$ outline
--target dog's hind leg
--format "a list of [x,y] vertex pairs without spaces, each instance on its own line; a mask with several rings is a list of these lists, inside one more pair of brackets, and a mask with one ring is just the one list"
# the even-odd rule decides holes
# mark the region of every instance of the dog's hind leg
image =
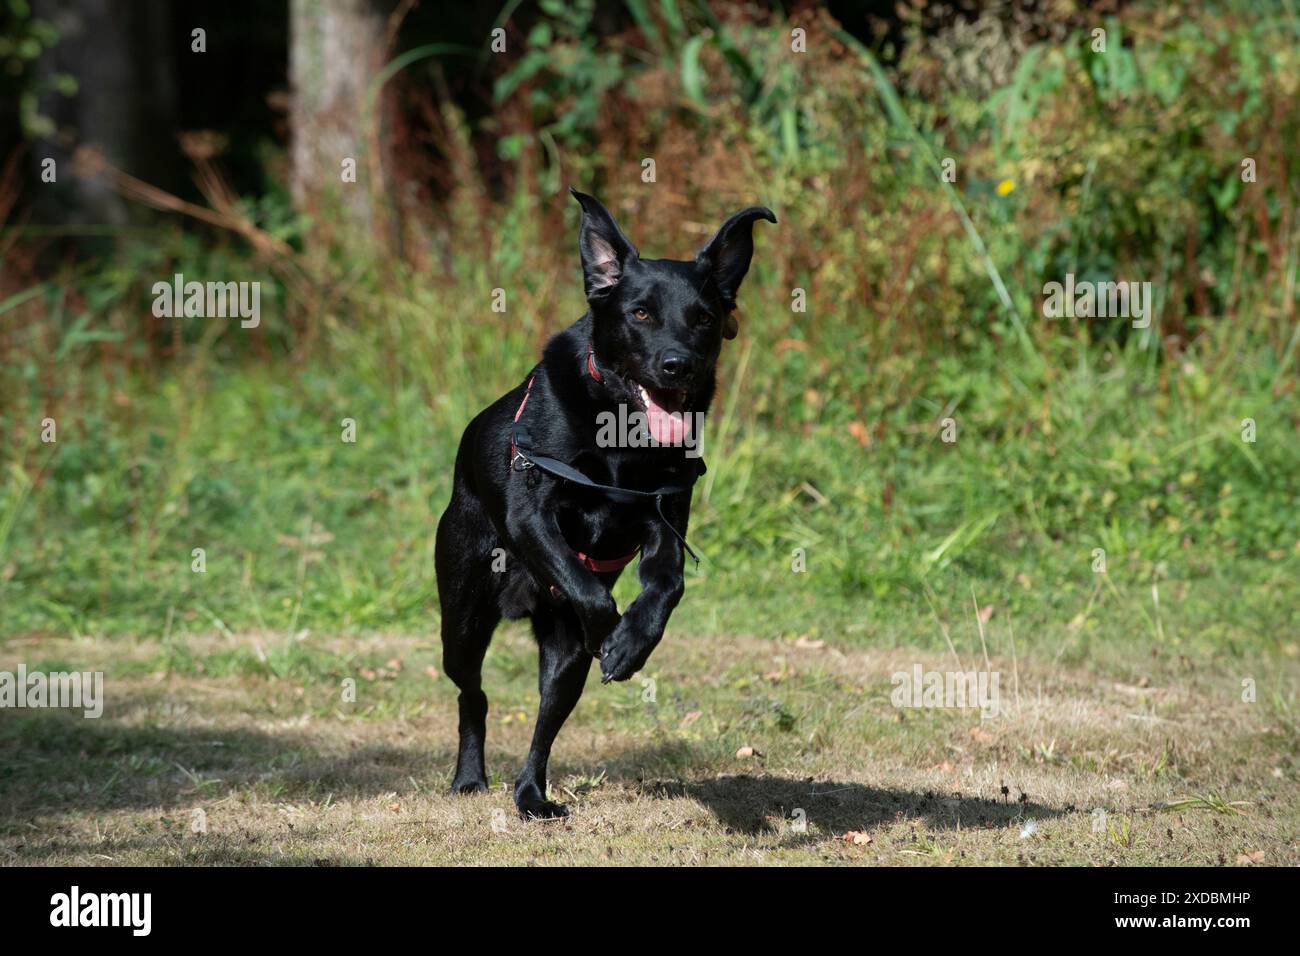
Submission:
[[481,792],[488,790],[484,753],[488,700],[481,688],[481,670],[484,656],[499,618],[493,598],[466,608],[450,608],[444,603],[442,620],[443,664],[445,672],[458,688],[459,732],[458,754],[452,792],[462,794]]
[[488,543],[476,518],[472,499],[454,497],[438,526],[435,552],[441,613],[444,671],[458,688],[459,732],[458,757],[451,792],[466,794],[488,790],[484,754],[488,700],[481,687],[481,672],[484,656],[501,615],[494,580],[486,556]]
[[533,627],[539,643],[539,678],[540,702],[534,734],[525,765],[515,785],[515,800],[521,816],[538,818],[566,817],[567,807],[546,799],[546,773],[551,747],[558,732],[581,696],[593,658],[584,645],[582,627],[575,613],[567,606],[558,607],[540,606],[533,616]]

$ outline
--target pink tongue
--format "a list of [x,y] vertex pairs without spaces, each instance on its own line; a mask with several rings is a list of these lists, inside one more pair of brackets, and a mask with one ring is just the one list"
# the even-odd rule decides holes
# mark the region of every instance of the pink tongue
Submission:
[[686,437],[690,435],[692,426],[690,416],[679,412],[669,412],[657,404],[647,390],[646,394],[648,427],[654,440],[662,445],[681,445]]

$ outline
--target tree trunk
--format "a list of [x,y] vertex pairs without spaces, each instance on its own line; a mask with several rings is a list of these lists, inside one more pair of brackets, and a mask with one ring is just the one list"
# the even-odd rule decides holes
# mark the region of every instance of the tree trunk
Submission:
[[[40,99],[40,112],[54,123],[54,133],[38,139],[29,155],[39,181],[41,160],[56,159],[58,180],[52,189],[44,186],[37,190],[38,214],[43,222],[66,223],[125,224],[129,205],[99,177],[73,177],[72,154],[79,145],[96,145],[110,163],[145,181],[171,189],[178,183],[175,142],[176,99],[173,67],[175,54],[170,44],[171,5],[164,0],[89,0],[76,4],[35,0],[33,14],[52,23],[59,32],[59,43],[42,55],[37,69],[44,92]],[[78,84],[71,98],[53,90],[56,76],[70,74]]]
[[[380,164],[368,160],[369,126],[379,120],[380,103],[378,96],[366,116],[366,95],[383,62],[386,19],[384,5],[380,0],[291,0],[289,76],[292,92],[291,193],[298,209],[312,217],[316,234],[343,234],[360,229],[372,235],[376,221],[371,195],[383,187],[371,177]],[[354,162],[355,182],[344,181],[344,160]]]

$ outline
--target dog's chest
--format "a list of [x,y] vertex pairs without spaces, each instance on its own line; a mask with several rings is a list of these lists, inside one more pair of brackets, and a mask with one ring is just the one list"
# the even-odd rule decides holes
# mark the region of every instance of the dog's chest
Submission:
[[[654,513],[653,499],[630,502],[615,501],[601,492],[568,483],[558,497],[560,527],[572,546],[589,547],[602,556],[616,551],[620,554],[630,551],[642,543],[646,528]],[[629,456],[592,455],[579,457],[574,464],[596,482],[623,488],[652,491],[673,481],[673,471],[656,467],[651,463]]]

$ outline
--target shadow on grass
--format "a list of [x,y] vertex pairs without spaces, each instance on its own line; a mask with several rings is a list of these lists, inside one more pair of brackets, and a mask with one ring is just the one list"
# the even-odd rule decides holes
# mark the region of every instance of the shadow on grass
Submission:
[[391,742],[350,747],[342,734],[336,751],[319,749],[319,734],[313,739],[291,731],[269,733],[248,729],[129,725],[106,719],[84,720],[53,710],[11,711],[0,711],[0,752],[7,754],[0,766],[0,828],[19,827],[24,819],[58,813],[151,807],[172,808],[219,797],[235,789],[252,788],[259,796],[273,800],[301,800],[363,798],[410,789],[412,779],[449,778],[455,753],[450,749]]
[[[930,830],[997,828],[1022,820],[1041,820],[1072,813],[1074,808],[1053,808],[1025,799],[1000,801],[951,793],[877,788],[853,782],[839,782],[774,774],[701,776],[690,780],[689,767],[707,765],[685,741],[673,741],[616,753],[599,763],[611,781],[632,787],[648,798],[692,798],[707,807],[723,826],[738,834],[788,833],[810,842],[854,830],[862,831],[907,820],[922,820]],[[799,831],[792,826],[802,819],[819,832]],[[594,768],[578,766],[566,768],[573,772],[590,773]]]
[[[930,830],[998,828],[1019,820],[1051,818],[1070,812],[1027,801],[1000,801],[954,794],[878,788],[856,783],[793,778],[767,774],[726,776],[690,782],[655,783],[642,786],[647,795],[688,797],[705,805],[724,826],[737,833],[756,835],[762,832],[787,832],[815,842],[825,838],[826,834],[865,831],[903,821],[922,820]],[[795,829],[800,820],[817,827],[819,834]]]
[[[33,819],[66,813],[95,813],[118,809],[160,808],[164,815],[241,790],[272,802],[365,799],[418,788],[440,790],[449,783],[455,756],[452,739],[431,748],[419,739],[350,744],[341,726],[336,748],[320,749],[320,728],[312,739],[292,731],[267,733],[256,730],[124,724],[108,720],[83,720],[58,711],[9,711],[0,711],[0,750],[7,755],[0,767],[0,833],[20,837]],[[709,763],[683,740],[617,750],[588,760],[556,762],[551,779],[570,773],[606,777],[651,798],[691,798],[706,806],[724,827],[737,834],[785,833],[798,842],[816,842],[852,830],[866,830],[904,820],[923,820],[931,830],[1005,827],[1013,821],[1054,817],[1069,812],[1030,802],[1011,802],[768,774],[693,776],[690,768]],[[493,780],[510,779],[522,761],[523,753],[494,752],[489,755]],[[210,859],[188,862],[237,863],[262,858],[258,847],[225,848]],[[791,825],[806,819],[807,831]]]

